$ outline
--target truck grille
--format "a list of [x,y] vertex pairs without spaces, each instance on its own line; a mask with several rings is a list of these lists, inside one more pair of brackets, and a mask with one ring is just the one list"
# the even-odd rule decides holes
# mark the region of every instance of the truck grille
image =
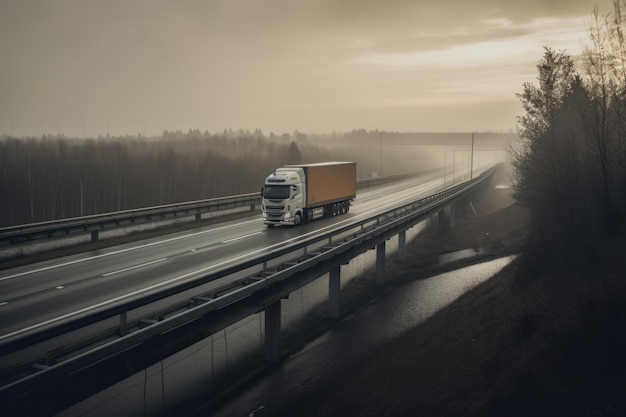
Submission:
[[266,203],[265,208],[266,219],[272,221],[281,221],[284,213],[284,206],[282,205],[279,206],[275,205],[267,205]]

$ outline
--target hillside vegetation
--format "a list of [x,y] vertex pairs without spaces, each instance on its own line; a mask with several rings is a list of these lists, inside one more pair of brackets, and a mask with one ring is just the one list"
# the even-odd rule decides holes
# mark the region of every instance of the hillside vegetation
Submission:
[[[520,142],[512,148],[516,204],[459,227],[433,249],[434,254],[446,249],[481,246],[493,223],[498,225],[501,243],[520,241],[520,255],[511,265],[390,345],[360,361],[340,377],[282,408],[280,415],[325,416],[345,415],[360,416],[626,416],[626,187],[626,4],[617,0],[612,14],[602,15],[597,11],[591,19],[590,42],[585,50],[580,71],[567,53],[547,48],[538,65],[538,84],[525,83],[519,97],[526,113],[519,118]],[[428,265],[424,257],[429,251],[414,247],[414,263],[400,277],[416,280]]]
[[[306,388],[302,396],[286,400],[281,404],[266,404],[265,413],[254,414],[260,416],[402,416],[457,417],[488,416],[626,416],[626,296],[624,245],[606,246],[602,262],[583,271],[565,269],[559,272],[538,273],[526,263],[525,256],[521,255],[501,272],[465,294],[425,322],[379,350],[356,362],[338,377],[319,386]],[[446,269],[523,251],[528,226],[529,213],[512,199],[511,191],[490,188],[473,200],[479,215],[457,219],[457,227],[440,237],[436,228],[429,228],[407,247],[407,262],[392,263],[389,269],[390,285],[402,286],[404,282],[426,278]],[[466,259],[444,267],[436,265],[438,254],[454,250],[479,247],[484,250],[478,258]]]

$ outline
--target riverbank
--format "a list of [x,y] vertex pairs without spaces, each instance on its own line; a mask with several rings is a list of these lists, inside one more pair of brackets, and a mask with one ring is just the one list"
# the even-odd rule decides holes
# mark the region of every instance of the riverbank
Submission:
[[[497,416],[626,415],[626,269],[623,244],[615,243],[607,246],[603,261],[591,270],[539,276],[527,274],[522,258],[517,260],[491,279],[471,290],[427,321],[406,333],[397,340],[359,361],[325,385],[309,389],[302,395],[279,404],[269,404],[254,415],[293,416]],[[519,207],[510,204],[500,207],[507,193],[496,193],[482,201],[481,215],[459,220],[456,229],[437,241],[428,239],[428,231],[409,246],[407,266],[392,265],[395,284],[427,276],[435,268],[432,257],[453,248],[483,248],[483,256],[515,250],[523,238],[523,213]]]

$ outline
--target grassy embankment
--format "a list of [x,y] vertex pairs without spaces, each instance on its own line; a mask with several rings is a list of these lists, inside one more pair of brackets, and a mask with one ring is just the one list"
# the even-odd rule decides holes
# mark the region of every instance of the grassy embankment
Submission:
[[[283,415],[290,415],[296,409],[301,416],[359,415],[364,416],[433,416],[626,415],[626,317],[625,246],[614,242],[602,250],[602,261],[585,271],[563,271],[549,274],[529,273],[522,256],[491,279],[470,291],[426,322],[402,336],[399,340],[362,360],[335,380],[289,406]],[[395,284],[429,275],[436,270],[433,266],[439,253],[456,249],[482,247],[484,259],[520,251],[523,240],[525,213],[512,200],[510,190],[494,190],[476,201],[478,216],[459,220],[455,229],[440,239],[428,238],[437,231],[428,230],[408,247],[408,262],[391,264],[389,273]],[[533,271],[542,269],[535,265]]]

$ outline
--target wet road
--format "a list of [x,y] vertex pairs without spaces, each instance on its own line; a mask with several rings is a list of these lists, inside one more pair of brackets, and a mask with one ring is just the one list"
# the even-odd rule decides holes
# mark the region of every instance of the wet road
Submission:
[[[267,228],[256,213],[252,219],[242,219],[131,243],[93,252],[88,252],[0,271],[0,339],[25,331],[31,331],[71,316],[87,313],[97,306],[103,306],[170,285],[191,280],[226,266],[237,264],[241,260],[300,239],[306,236],[379,213],[431,194],[443,186],[443,179],[437,173],[361,190],[350,212],[338,218],[325,218],[297,228]],[[204,288],[205,292],[223,285],[225,280],[212,282],[212,288]]]
[[[510,256],[453,271],[404,285],[382,295],[339,322],[330,330],[296,354],[288,358],[269,375],[256,382],[218,410],[206,407],[197,411],[193,417],[208,416],[222,417],[239,416],[268,416],[284,406],[285,399],[294,400],[347,369],[357,361],[386,343],[391,343],[401,335],[422,322],[472,288],[491,277],[511,261]],[[298,409],[293,409],[293,415],[298,415]]]

